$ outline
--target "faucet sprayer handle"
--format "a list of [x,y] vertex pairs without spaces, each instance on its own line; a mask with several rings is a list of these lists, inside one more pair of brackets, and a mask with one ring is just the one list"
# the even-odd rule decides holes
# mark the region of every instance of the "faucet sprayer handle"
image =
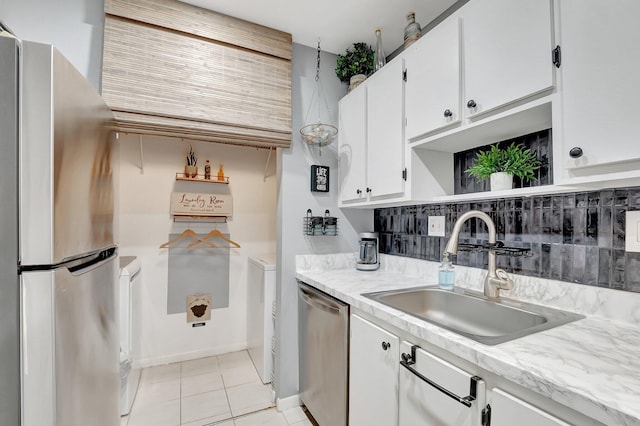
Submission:
[[507,272],[503,269],[498,268],[495,272],[497,277],[500,281],[500,289],[505,290],[509,290],[513,289],[514,285],[513,281],[509,276]]

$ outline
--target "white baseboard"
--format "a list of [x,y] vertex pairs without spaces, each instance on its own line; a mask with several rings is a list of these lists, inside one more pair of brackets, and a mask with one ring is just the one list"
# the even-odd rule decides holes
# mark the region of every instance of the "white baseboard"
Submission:
[[276,407],[278,411],[283,411],[291,409],[300,406],[300,399],[298,394],[292,396],[284,398],[276,398]]
[[219,355],[237,351],[246,350],[247,348],[246,344],[235,344],[221,347],[209,348],[196,351],[172,354],[142,359],[134,363],[133,368],[144,368],[191,360],[206,357]]

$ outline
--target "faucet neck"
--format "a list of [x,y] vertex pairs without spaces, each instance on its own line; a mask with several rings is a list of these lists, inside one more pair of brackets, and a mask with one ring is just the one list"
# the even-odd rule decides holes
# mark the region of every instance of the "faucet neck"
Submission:
[[[445,248],[445,253],[453,254],[457,253],[459,236],[463,225],[468,219],[475,218],[481,219],[486,225],[488,229],[489,238],[488,242],[492,244],[496,242],[496,227],[490,216],[485,213],[480,211],[472,210],[462,214],[455,223],[450,237]],[[493,263],[495,268],[495,255],[494,257]]]
[[[448,260],[448,255],[457,253],[459,237],[462,227],[467,220],[473,218],[477,218],[483,221],[486,225],[488,229],[488,244],[496,244],[496,228],[494,223],[489,215],[480,211],[472,210],[462,214],[454,224],[451,235],[445,247],[443,258]],[[496,255],[494,251],[490,250],[488,254],[488,268],[487,275],[484,286],[484,295],[493,298],[499,297],[499,293],[500,289],[510,289],[514,285],[503,270],[504,278],[497,276],[496,267]]]

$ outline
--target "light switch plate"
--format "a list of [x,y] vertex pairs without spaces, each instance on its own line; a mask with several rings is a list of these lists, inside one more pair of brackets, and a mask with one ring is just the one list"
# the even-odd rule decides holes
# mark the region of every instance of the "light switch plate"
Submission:
[[428,236],[434,236],[445,237],[445,216],[428,216]]
[[628,252],[640,252],[640,211],[627,211],[625,221],[626,221],[625,240],[625,250]]

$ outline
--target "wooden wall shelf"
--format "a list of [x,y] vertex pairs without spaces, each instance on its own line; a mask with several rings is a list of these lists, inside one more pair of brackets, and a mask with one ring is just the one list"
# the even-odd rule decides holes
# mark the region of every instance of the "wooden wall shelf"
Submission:
[[199,182],[210,183],[225,184],[229,184],[229,177],[225,176],[223,180],[218,180],[217,176],[212,175],[212,179],[204,179],[204,175],[198,174],[195,178],[188,177],[183,173],[176,173],[176,180],[181,181]]

